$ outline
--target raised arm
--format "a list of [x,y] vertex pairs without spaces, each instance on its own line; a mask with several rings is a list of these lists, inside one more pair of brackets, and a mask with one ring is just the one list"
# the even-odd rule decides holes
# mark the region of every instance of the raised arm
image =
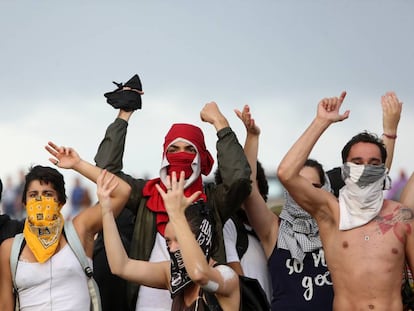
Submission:
[[164,200],[165,206],[169,216],[169,220],[175,233],[186,270],[193,282],[203,287],[220,295],[229,297],[238,293],[238,276],[230,267],[225,267],[227,273],[222,274],[219,269],[210,266],[206,259],[206,257],[196,240],[195,235],[191,230],[185,215],[185,210],[194,200],[200,193],[196,192],[188,198],[184,196],[183,192],[184,186],[184,172],[181,172],[179,181],[174,171],[167,183],[168,192],[164,192],[160,186],[156,185],[159,192]]
[[328,198],[330,194],[324,190],[313,187],[311,183],[305,178],[300,175],[300,171],[314,146],[325,130],[333,123],[341,121],[349,117],[349,110],[342,114],[338,112],[347,93],[343,92],[339,97],[324,98],[319,102],[316,116],[310,125],[289,150],[280,163],[277,174],[280,181],[298,204],[318,220],[320,213],[326,214],[327,213],[331,214],[328,208]]
[[[58,146],[52,142],[49,142],[45,149],[54,157],[49,159],[50,162],[61,168],[72,169],[79,173],[93,182],[96,183],[99,176],[101,176],[102,169],[80,158],[78,154],[73,148]],[[91,207],[86,209],[76,216],[73,221],[79,236],[88,256],[92,256],[93,242],[93,238],[96,233],[102,229],[101,207],[99,203]],[[128,199],[131,188],[126,182],[108,172],[108,173],[103,174],[104,178],[109,178],[111,184],[115,183],[118,185],[111,194],[114,215],[118,215]]]
[[222,224],[229,218],[240,208],[241,204],[249,194],[251,190],[250,179],[251,170],[242,148],[235,134],[229,126],[227,119],[221,112],[215,102],[210,102],[204,106],[200,113],[201,120],[212,124],[216,129],[218,138],[217,145],[217,149],[218,169],[222,178],[222,184],[217,187],[214,193],[214,203],[219,211]]
[[124,248],[115,222],[113,210],[114,206],[111,194],[117,187],[119,183],[111,183],[109,179],[105,180],[104,175],[97,179],[97,195],[102,208],[101,218],[102,216],[104,242],[109,265],[112,273],[120,277],[132,282],[151,287],[168,289],[170,262],[151,263],[145,261],[130,259]]
[[391,168],[397,135],[397,130],[400,119],[402,108],[402,104],[394,92],[388,92],[382,96],[381,101],[383,116],[383,134],[382,138],[387,150],[387,156],[385,166],[390,170]]
[[270,256],[276,243],[279,226],[279,221],[278,216],[269,209],[259,190],[257,182],[257,163],[259,143],[260,129],[256,124],[255,120],[252,118],[249,105],[245,105],[242,111],[235,110],[236,114],[246,127],[246,139],[244,147],[244,151],[252,171],[251,175],[252,189],[250,194],[244,202],[243,206],[246,212],[250,224],[258,236],[264,249],[267,258]]

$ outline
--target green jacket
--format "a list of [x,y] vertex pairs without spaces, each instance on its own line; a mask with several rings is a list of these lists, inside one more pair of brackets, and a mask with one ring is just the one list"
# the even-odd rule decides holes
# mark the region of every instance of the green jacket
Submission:
[[[208,203],[214,210],[217,230],[217,240],[218,248],[212,257],[221,264],[226,262],[222,229],[223,225],[240,206],[250,193],[251,189],[250,177],[251,171],[243,149],[232,129],[228,127],[217,132],[218,140],[216,144],[217,152],[218,167],[223,181],[220,185],[209,183],[205,185],[205,191]],[[128,124],[125,120],[117,118],[107,129],[105,136],[99,146],[95,159],[96,165],[118,175],[129,183],[132,189],[131,194],[126,206],[136,215],[134,232],[132,238],[129,257],[148,261],[155,242],[156,231],[156,222],[155,213],[145,207],[147,198],[142,196],[142,190],[147,180],[137,179],[123,172],[123,157]],[[130,306],[134,311],[138,293],[139,285],[129,283],[128,295]]]

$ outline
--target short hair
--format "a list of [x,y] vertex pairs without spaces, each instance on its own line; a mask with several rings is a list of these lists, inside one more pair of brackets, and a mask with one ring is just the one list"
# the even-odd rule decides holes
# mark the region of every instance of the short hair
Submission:
[[341,153],[342,157],[342,162],[344,163],[346,162],[351,148],[356,144],[361,142],[374,144],[378,146],[379,150],[380,150],[382,163],[385,163],[387,157],[387,153],[386,148],[382,140],[376,134],[367,132],[368,131],[364,131],[352,137],[346,144],[343,148]]
[[25,183],[22,196],[22,202],[25,206],[26,202],[26,195],[29,184],[34,180],[38,180],[42,183],[51,184],[52,188],[56,191],[58,196],[58,200],[62,205],[66,203],[67,196],[66,196],[64,179],[62,174],[55,169],[50,167],[37,165],[30,168],[29,172],[25,175]]
[[319,177],[320,183],[322,186],[325,185],[326,180],[325,179],[325,173],[322,164],[321,165],[318,161],[308,158],[305,162],[304,167],[310,167],[315,168],[317,172]]
[[[260,162],[261,161],[257,161],[257,168],[256,179],[259,192],[263,198],[266,203],[268,198],[269,187],[265,172],[263,167]],[[222,179],[219,169],[217,169],[214,174],[215,182],[216,184],[220,184],[223,182]]]

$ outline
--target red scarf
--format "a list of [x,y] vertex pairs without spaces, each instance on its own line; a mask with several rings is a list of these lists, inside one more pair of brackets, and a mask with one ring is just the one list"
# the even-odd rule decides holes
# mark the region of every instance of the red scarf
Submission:
[[[159,184],[162,189],[166,192],[166,188],[159,178],[155,178],[147,182],[143,190],[143,195],[149,197],[147,204],[147,208],[156,213],[156,219],[157,229],[160,234],[164,236],[165,228],[169,220],[168,215],[165,208],[163,200],[161,196],[155,186],[155,184]],[[191,196],[194,192],[199,191],[203,191],[202,179],[200,175],[189,187],[184,190],[184,195],[187,197]],[[194,200],[196,201],[202,198],[206,203],[207,198],[204,192],[202,192],[199,197]]]

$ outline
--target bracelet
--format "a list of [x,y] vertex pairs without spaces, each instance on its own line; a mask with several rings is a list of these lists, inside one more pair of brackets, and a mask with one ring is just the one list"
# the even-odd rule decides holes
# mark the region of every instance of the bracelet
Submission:
[[392,139],[396,139],[397,137],[397,135],[395,134],[391,134],[393,135],[384,133],[382,135],[386,137],[387,138]]

